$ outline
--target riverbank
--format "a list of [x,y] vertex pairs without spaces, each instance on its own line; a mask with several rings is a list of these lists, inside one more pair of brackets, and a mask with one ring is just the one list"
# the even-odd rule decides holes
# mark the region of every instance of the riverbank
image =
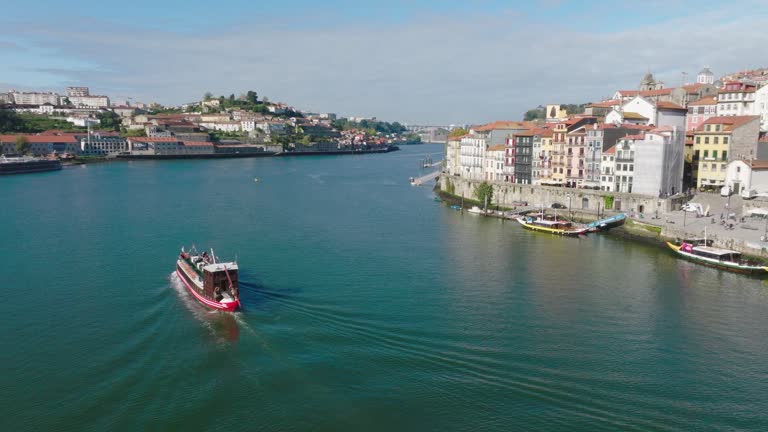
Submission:
[[[691,223],[687,226],[675,224],[671,217],[680,203],[677,199],[663,199],[625,194],[611,194],[599,191],[545,187],[528,185],[503,185],[492,183],[494,190],[494,202],[498,204],[498,209],[505,211],[518,211],[533,210],[542,207],[552,210],[552,205],[562,204],[565,200],[566,208],[559,211],[575,222],[588,223],[609,216],[624,212],[628,217],[626,223],[606,231],[609,235],[666,249],[666,243],[688,238],[701,238],[705,234],[702,227]],[[475,205],[482,208],[481,202],[457,194],[457,191],[471,196],[475,187],[481,183],[451,176],[441,176],[435,187],[435,193],[449,205],[462,205],[466,208]],[[764,262],[768,262],[768,248],[765,242],[750,241],[729,236],[727,231],[714,233],[710,231],[706,236],[718,247],[735,250],[748,257]],[[506,204],[511,197],[519,199],[524,196],[534,198],[526,202],[530,205],[525,207]],[[605,211],[605,205],[600,208],[599,204],[608,202],[607,196],[614,205],[618,199],[631,206],[617,209],[615,205]],[[646,216],[643,210],[648,203],[655,204],[655,216]],[[582,203],[582,208],[574,208],[566,204]],[[592,209],[589,203],[597,201],[598,205],[596,209]],[[441,186],[451,188],[451,191],[442,189]],[[488,208],[497,209],[497,205]],[[497,195],[497,191],[503,195]]]
[[71,160],[63,161],[64,166],[106,162],[111,162],[127,160],[166,160],[205,159],[227,159],[250,158],[277,157],[325,156],[351,155],[380,154],[394,152],[400,150],[398,146],[391,146],[381,149],[359,150],[321,151],[279,152],[228,153],[202,154],[160,155],[123,155],[100,157],[93,156],[83,157],[77,157]]

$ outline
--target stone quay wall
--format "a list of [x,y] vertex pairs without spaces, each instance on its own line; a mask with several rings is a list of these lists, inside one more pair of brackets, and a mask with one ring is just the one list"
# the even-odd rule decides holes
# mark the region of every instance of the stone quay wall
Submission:
[[[555,203],[571,208],[575,212],[579,211],[592,212],[605,212],[606,197],[613,197],[613,202],[612,208],[606,209],[610,212],[625,212],[631,216],[642,214],[662,218],[672,211],[678,210],[687,199],[686,197],[659,198],[652,196],[595,190],[534,185],[527,185],[488,181],[493,187],[493,205],[508,207],[516,206],[515,202],[526,201],[529,206],[550,208]],[[456,196],[476,200],[475,191],[477,187],[483,181],[471,180],[456,176],[442,174],[438,180],[438,184],[441,190]]]

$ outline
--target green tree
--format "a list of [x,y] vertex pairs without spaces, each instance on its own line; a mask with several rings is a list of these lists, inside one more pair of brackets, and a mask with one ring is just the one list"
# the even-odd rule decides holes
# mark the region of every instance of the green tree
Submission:
[[474,193],[475,197],[487,208],[487,206],[492,204],[493,194],[493,186],[487,182],[483,182],[475,188]]
[[254,105],[258,103],[258,99],[257,94],[255,91],[249,90],[246,94],[245,100],[251,104],[255,104]]
[[64,97],[62,100],[62,104],[65,106],[71,106],[73,105],[69,98],[68,97]]
[[27,137],[22,135],[16,137],[15,142],[15,148],[17,153],[22,154],[27,154],[29,150],[29,142]]
[[204,102],[205,101],[208,101],[212,99],[213,99],[213,94],[210,92],[206,92],[203,97]]
[[17,113],[11,110],[0,110],[0,132],[15,132],[23,130],[24,122]]
[[122,122],[119,116],[115,113],[111,111],[101,111],[97,116],[100,122],[100,128],[104,130],[119,131]]
[[449,133],[449,137],[456,137],[466,135],[468,132],[468,130],[458,127],[460,128],[455,128]]
[[525,112],[524,119],[525,121],[542,120],[546,119],[546,113],[544,107],[539,106],[535,109],[529,110]]

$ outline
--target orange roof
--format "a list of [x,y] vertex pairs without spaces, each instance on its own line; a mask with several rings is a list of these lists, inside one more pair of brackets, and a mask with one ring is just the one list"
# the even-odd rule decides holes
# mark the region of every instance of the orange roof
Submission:
[[674,88],[663,88],[665,89],[651,90],[642,91],[634,90],[619,90],[618,92],[622,95],[627,97],[634,96],[659,96],[671,94]]
[[185,146],[189,146],[193,147],[198,146],[211,146],[214,144],[210,142],[205,142],[187,141],[183,141],[183,143]]
[[605,100],[607,101],[603,101],[590,104],[589,107],[604,107],[609,108],[621,104],[621,100]]
[[702,98],[696,101],[692,102],[689,103],[688,106],[693,106],[712,105],[716,105],[717,101],[716,97],[712,96]]
[[539,135],[543,137],[552,137],[554,132],[550,129],[541,127],[542,128],[538,128],[532,129],[533,134],[535,135]]
[[753,160],[748,162],[748,163],[752,169],[757,169],[759,170],[768,169],[768,160]]
[[726,125],[723,132],[727,132],[739,127],[749,122],[761,118],[758,116],[716,116],[708,119],[697,128],[695,132],[703,132],[705,129],[705,125],[719,124]]
[[180,142],[179,138],[173,137],[130,137],[126,139],[130,141],[147,142]]
[[528,121],[496,121],[491,123],[480,126],[472,127],[473,130],[478,131],[489,131],[499,129],[520,129],[534,127],[536,123]]
[[627,119],[640,120],[648,120],[648,118],[638,113],[634,112],[624,112],[623,114],[623,118]]
[[658,109],[675,110],[680,110],[687,111],[687,109],[677,104],[671,102],[665,101],[657,101],[656,105]]
[[9,143],[15,143],[17,137],[22,136],[26,138],[28,143],[32,144],[35,143],[78,143],[79,141],[72,135],[39,135],[17,134],[15,135],[0,135],[0,142]]
[[639,134],[631,135],[627,135],[621,139],[630,140],[643,140],[645,137],[643,133]]
[[608,149],[603,152],[603,153],[608,154],[614,154],[616,149],[614,144],[614,146],[612,146]]

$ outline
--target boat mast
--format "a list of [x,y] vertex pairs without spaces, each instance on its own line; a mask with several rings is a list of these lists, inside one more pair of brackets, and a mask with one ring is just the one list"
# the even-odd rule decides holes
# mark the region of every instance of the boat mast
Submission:
[[216,257],[213,249],[211,247],[211,257],[213,264],[216,264]]

